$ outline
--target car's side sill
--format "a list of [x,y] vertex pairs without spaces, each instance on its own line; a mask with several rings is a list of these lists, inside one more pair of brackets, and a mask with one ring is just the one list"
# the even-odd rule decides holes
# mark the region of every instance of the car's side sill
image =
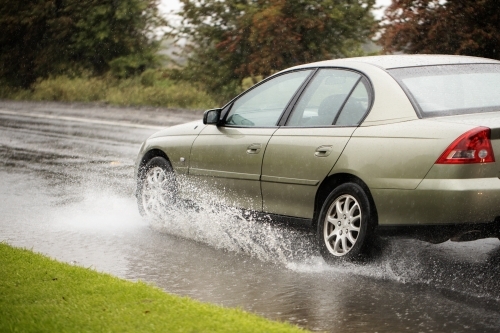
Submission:
[[[263,212],[259,211],[237,208],[241,212],[241,216],[247,219],[251,219],[259,221],[282,225],[300,229],[310,229],[313,224],[312,219],[289,216],[282,215]],[[183,200],[185,207],[190,207],[194,209],[200,209],[196,202],[187,199]],[[225,207],[224,205],[220,205],[221,208]]]
[[264,220],[271,220],[271,222],[286,226],[297,228],[303,228],[307,229],[311,228],[313,224],[311,219],[303,218],[273,214],[262,212],[252,212],[253,215],[258,217]]

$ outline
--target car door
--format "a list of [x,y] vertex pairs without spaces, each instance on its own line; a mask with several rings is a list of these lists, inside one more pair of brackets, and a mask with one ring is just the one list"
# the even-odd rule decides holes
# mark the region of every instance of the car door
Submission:
[[218,126],[212,125],[207,125],[193,143],[190,160],[189,175],[196,177],[197,181],[196,187],[224,204],[254,210],[262,211],[262,196],[260,186],[260,180],[263,156],[270,138],[277,128],[277,124],[289,102],[313,70],[300,70],[276,76],[256,86],[237,98],[232,104]]
[[275,131],[268,144],[263,161],[261,183],[263,198],[263,210],[270,213],[311,219],[313,216],[315,195],[322,180],[326,177],[337,161],[355,129],[364,117],[371,103],[371,88],[367,79],[359,73],[347,70],[326,68],[318,71],[308,84],[284,125]]

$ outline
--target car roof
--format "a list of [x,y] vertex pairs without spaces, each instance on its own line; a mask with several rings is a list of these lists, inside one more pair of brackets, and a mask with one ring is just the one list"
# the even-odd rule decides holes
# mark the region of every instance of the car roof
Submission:
[[467,56],[451,55],[383,55],[379,56],[375,56],[359,57],[339,59],[329,60],[307,64],[298,67],[310,67],[314,66],[327,67],[344,66],[354,62],[371,64],[384,69],[438,65],[461,64],[481,64],[485,63],[492,64],[500,64],[500,61],[484,58]]

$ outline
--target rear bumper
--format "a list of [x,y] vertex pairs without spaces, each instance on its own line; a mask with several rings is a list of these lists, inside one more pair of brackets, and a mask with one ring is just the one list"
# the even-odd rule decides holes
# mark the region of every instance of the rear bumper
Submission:
[[494,222],[500,215],[500,178],[475,178],[471,179],[424,179],[415,190],[383,189],[371,189],[377,210],[379,225],[384,226],[447,225]]

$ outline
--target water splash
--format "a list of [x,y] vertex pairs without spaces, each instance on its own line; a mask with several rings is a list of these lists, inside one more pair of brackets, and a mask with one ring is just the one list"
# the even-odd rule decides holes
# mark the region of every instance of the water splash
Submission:
[[289,262],[306,260],[314,251],[314,246],[309,233],[298,230],[294,230],[277,225],[273,225],[270,219],[255,216],[248,212],[244,212],[239,209],[218,204],[202,204],[198,203],[195,207],[190,203],[179,203],[165,210],[161,219],[153,219],[150,224],[156,229],[177,236],[203,243],[218,249],[250,255],[262,261],[285,264]]
[[175,204],[169,203],[162,205],[156,213],[156,217],[150,219],[151,226],[158,231],[199,242],[215,248],[227,251],[249,255],[262,261],[280,264],[291,270],[304,273],[333,272],[337,274],[354,274],[381,279],[388,279],[404,282],[412,279],[419,274],[418,261],[410,260],[413,266],[409,268],[406,262],[411,253],[401,256],[401,248],[385,249],[392,253],[363,264],[357,263],[341,262],[334,266],[326,264],[321,257],[317,247],[315,234],[313,230],[301,230],[277,224],[268,216],[255,215],[247,211],[235,208],[236,204],[230,200],[236,196],[226,190],[217,190],[197,180],[196,182],[180,178],[181,188],[188,193],[191,200],[187,201],[178,200]]
[[193,200],[187,201],[178,200],[175,204],[168,204],[161,206],[155,217],[149,221],[151,226],[158,231],[199,242],[218,249],[248,255],[262,261],[279,264],[293,271],[301,273],[315,273],[357,275],[379,279],[395,280],[404,283],[417,280],[422,270],[419,260],[415,260],[416,253],[406,246],[399,246],[397,242],[385,242],[383,253],[364,263],[341,262],[333,266],[326,264],[320,255],[317,247],[315,234],[313,230],[300,230],[277,224],[269,217],[254,214],[234,207],[237,203],[230,201],[236,196],[226,190],[217,190],[199,181],[194,182],[190,180],[180,178],[181,186]]
[[[262,261],[279,264],[294,272],[311,274],[354,275],[382,280],[396,281],[405,284],[421,284],[456,291],[470,295],[500,299],[497,291],[500,287],[496,274],[500,272],[498,264],[500,255],[499,249],[490,255],[485,254],[486,260],[475,263],[467,262],[466,257],[454,258],[458,254],[449,251],[446,247],[409,239],[377,239],[377,248],[369,259],[361,263],[340,262],[333,266],[325,263],[319,254],[314,232],[295,229],[274,223],[269,217],[260,217],[236,208],[232,208],[231,195],[212,190],[208,191],[204,185],[190,183],[182,186],[190,186],[192,191],[196,193],[192,201],[179,201],[174,205],[163,207],[161,214],[150,222],[153,228],[162,232],[205,244],[217,249],[248,255]],[[453,244],[448,246],[456,250],[465,245]],[[476,254],[471,255],[470,251],[463,251],[471,257]],[[494,245],[488,249],[495,249]]]

